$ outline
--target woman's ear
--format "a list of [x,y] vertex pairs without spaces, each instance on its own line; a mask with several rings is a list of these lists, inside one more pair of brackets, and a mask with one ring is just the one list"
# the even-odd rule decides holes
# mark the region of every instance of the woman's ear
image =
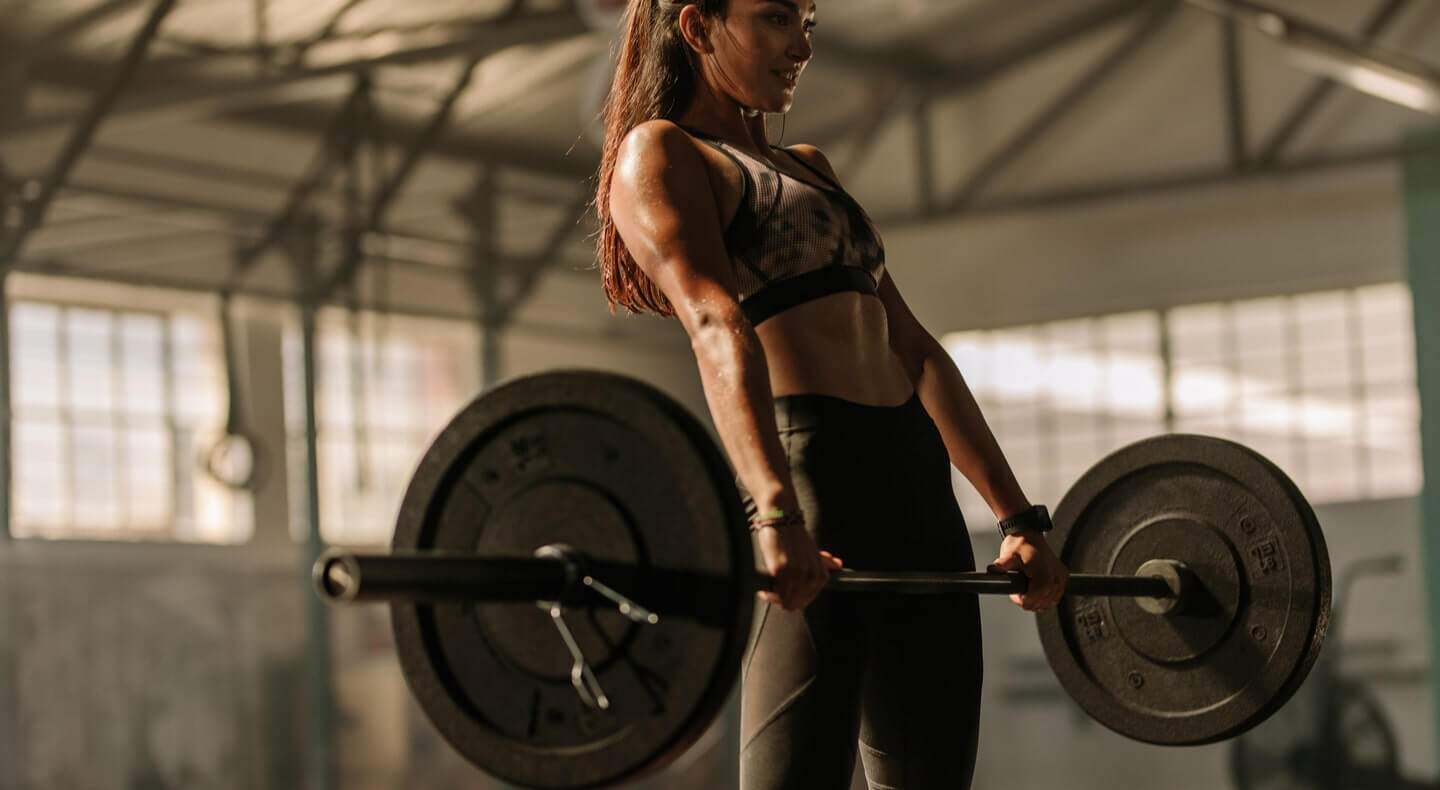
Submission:
[[681,34],[689,46],[696,51],[705,54],[713,53],[713,47],[709,40],[706,21],[697,4],[690,4],[681,10],[677,21]]

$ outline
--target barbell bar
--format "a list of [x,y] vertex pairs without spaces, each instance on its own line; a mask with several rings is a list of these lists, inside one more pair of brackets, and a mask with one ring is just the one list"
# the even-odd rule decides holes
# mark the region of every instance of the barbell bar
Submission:
[[[374,554],[330,550],[315,562],[313,573],[317,594],[330,602],[389,601],[431,602],[458,601],[548,601],[565,599],[583,572],[597,579],[623,579],[634,574],[634,568],[598,562],[570,550],[567,557],[482,557],[454,553]],[[939,595],[963,593],[1004,595],[1027,592],[1029,579],[1021,572],[885,572],[842,570],[831,572],[825,592],[849,593]],[[1069,595],[1178,599],[1183,591],[1162,575],[1117,575],[1078,573],[1070,575],[1067,590]],[[748,582],[756,590],[773,590],[774,577],[755,573]],[[652,610],[665,611],[664,603],[647,604]],[[1182,569],[1184,563],[1160,559]]]

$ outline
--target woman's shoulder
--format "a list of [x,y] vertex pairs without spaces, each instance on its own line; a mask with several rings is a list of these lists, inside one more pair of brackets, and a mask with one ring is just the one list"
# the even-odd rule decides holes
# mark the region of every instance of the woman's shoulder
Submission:
[[696,150],[696,142],[692,136],[676,123],[667,119],[652,119],[638,124],[626,133],[620,144],[621,156],[632,155],[667,158],[675,156],[683,156],[686,152]]
[[804,143],[799,143],[783,147],[783,150],[800,159],[805,163],[817,169],[836,183],[839,183],[839,178],[829,160],[817,146]]

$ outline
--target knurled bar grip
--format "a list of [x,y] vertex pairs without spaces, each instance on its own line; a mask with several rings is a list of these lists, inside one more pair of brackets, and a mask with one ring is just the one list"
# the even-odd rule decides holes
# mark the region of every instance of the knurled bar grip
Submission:
[[[337,602],[375,600],[448,601],[530,601],[559,599],[574,582],[576,565],[559,559],[418,553],[410,555],[372,555],[330,551],[316,561],[313,571],[315,586],[323,598]],[[840,571],[832,572],[826,589],[837,592],[863,592],[901,594],[1021,594],[1027,590],[1029,579],[1020,573],[958,572],[954,573]],[[1097,574],[1070,574],[1067,595],[1172,598],[1176,595],[1164,578],[1152,576],[1120,576]],[[624,579],[635,574],[632,566],[585,560],[586,572],[602,580]],[[773,588],[774,577],[757,574],[752,581],[757,590]]]

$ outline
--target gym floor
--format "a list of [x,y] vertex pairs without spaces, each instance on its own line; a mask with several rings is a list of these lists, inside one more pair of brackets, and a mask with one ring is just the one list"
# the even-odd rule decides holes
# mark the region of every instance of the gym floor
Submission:
[[[9,0],[0,19],[0,504],[0,790],[232,788],[507,788],[449,745],[405,681],[387,607],[324,605],[312,589],[311,564],[324,548],[385,551],[417,463],[454,414],[501,383],[565,367],[616,371],[658,387],[714,431],[691,345],[678,322],[608,312],[595,264],[593,199],[602,132],[595,119],[615,68],[612,51],[625,0]],[[816,144],[883,235],[887,270],[919,320],[956,360],[1026,493],[1053,508],[1083,472],[1115,449],[1159,433],[1211,434],[1248,445],[1280,466],[1314,507],[1333,569],[1333,619],[1321,659],[1284,709],[1242,737],[1200,747],[1159,747],[1122,737],[1086,715],[1051,672],[1032,616],[1000,596],[981,597],[985,670],[976,788],[1432,788],[1440,779],[1440,715],[1432,669],[1440,631],[1440,493],[1422,483],[1440,472],[1440,381],[1440,6],[1427,0],[1069,0],[1060,4],[975,0],[824,0],[813,61],[785,118],[768,118],[770,142]],[[740,711],[734,694],[690,749],[631,788],[737,788]],[[999,551],[993,515],[959,472],[951,472],[977,560]]]

